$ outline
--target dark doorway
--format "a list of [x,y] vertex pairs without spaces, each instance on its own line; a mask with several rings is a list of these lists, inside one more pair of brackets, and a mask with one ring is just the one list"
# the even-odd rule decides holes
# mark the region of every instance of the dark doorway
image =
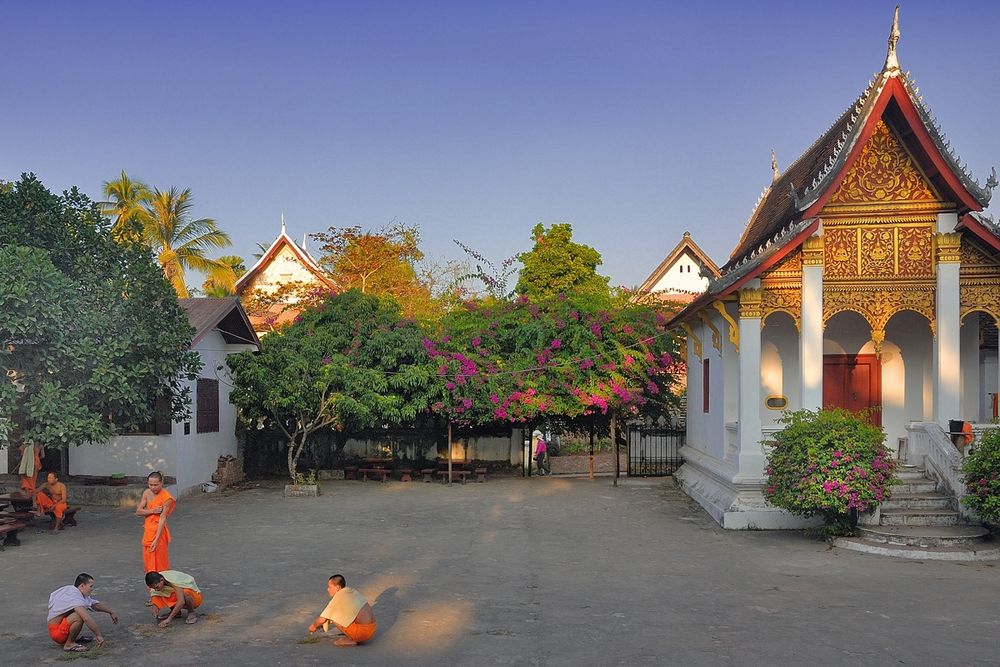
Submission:
[[871,420],[874,425],[881,427],[881,370],[879,357],[872,355],[838,355],[824,355],[823,405],[829,407],[839,407],[855,412],[862,410],[870,410]]

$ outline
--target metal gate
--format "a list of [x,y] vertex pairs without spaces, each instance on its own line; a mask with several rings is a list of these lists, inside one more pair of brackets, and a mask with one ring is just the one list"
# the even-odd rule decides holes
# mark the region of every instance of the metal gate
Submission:
[[628,476],[664,476],[672,474],[683,462],[679,453],[680,448],[684,445],[686,436],[685,431],[673,429],[630,426],[628,430]]

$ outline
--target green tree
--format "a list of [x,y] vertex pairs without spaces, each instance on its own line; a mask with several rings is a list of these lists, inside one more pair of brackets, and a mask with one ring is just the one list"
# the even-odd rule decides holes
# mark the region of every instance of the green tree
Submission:
[[182,381],[196,378],[200,368],[199,356],[188,348],[192,329],[160,270],[141,247],[115,244],[109,237],[109,226],[98,207],[74,189],[60,197],[52,194],[33,176],[25,175],[10,189],[0,191],[0,338],[0,420],[18,417],[26,426],[23,438],[49,446],[104,442],[118,430],[134,430],[151,421],[159,398],[161,416],[179,420],[189,413],[190,397]]
[[225,267],[219,260],[207,258],[205,254],[208,248],[227,248],[231,243],[229,235],[219,229],[215,221],[210,218],[191,219],[193,200],[190,188],[182,190],[172,187],[164,192],[154,188],[150,194],[143,218],[142,241],[156,256],[165,276],[180,297],[187,298],[189,294],[184,279],[186,270],[191,269],[210,274],[213,270],[224,271]]
[[103,213],[114,217],[111,232],[112,238],[118,243],[141,243],[143,230],[143,220],[146,215],[145,206],[149,203],[150,189],[143,182],[131,179],[123,169],[118,179],[103,183],[103,193],[107,200],[101,203]]
[[426,410],[432,379],[421,345],[422,334],[414,321],[401,319],[398,306],[393,300],[352,291],[330,297],[314,308],[304,310],[294,324],[265,337],[259,354],[241,353],[227,358],[235,386],[229,399],[238,406],[244,419],[262,426],[276,425],[288,440],[287,462],[290,479],[295,479],[299,458],[309,448],[311,436],[324,428],[336,431],[339,449],[343,447],[350,433],[378,425],[411,422]]
[[589,246],[572,242],[572,225],[560,222],[547,229],[541,224],[536,225],[532,232],[534,243],[533,249],[517,256],[523,265],[516,287],[516,292],[536,303],[563,294],[583,294],[606,301],[609,297],[609,278],[598,274],[596,270],[602,263],[600,252]]
[[216,259],[217,266],[210,269],[205,281],[202,285],[202,292],[209,297],[222,297],[234,295],[236,282],[247,270],[243,258],[233,255],[224,255]]

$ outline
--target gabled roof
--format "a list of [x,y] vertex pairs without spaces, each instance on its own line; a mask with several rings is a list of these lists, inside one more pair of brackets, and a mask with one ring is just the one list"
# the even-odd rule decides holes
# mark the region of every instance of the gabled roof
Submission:
[[873,78],[863,92],[816,142],[762,193],[739,242],[721,272],[725,274],[748,262],[771,245],[797,222],[817,215],[825,202],[837,189],[850,166],[872,133],[876,123],[886,114],[892,124],[905,125],[912,134],[907,144],[938,192],[948,193],[959,206],[959,214],[981,210],[989,203],[996,180],[994,172],[984,188],[971,175],[951,148],[932,113],[922,100],[917,87],[908,74],[899,69],[893,41],[882,71]]
[[218,330],[226,342],[232,344],[248,344],[260,349],[260,343],[245,311],[236,296],[222,298],[196,298],[178,299],[179,304],[187,314],[189,322],[195,331],[189,347],[193,348],[213,330]]
[[693,240],[689,231],[685,231],[681,240],[651,273],[638,288],[639,293],[649,293],[677,261],[686,253],[691,254],[701,266],[703,275],[712,279],[718,278],[720,274],[719,268],[715,263]]
[[246,287],[251,284],[258,274],[266,268],[276,257],[283,248],[288,247],[310,273],[320,282],[330,287],[336,287],[335,283],[327,276],[307,250],[298,245],[286,232],[283,223],[281,232],[271,245],[254,265],[236,282],[235,289],[236,294],[241,295]]

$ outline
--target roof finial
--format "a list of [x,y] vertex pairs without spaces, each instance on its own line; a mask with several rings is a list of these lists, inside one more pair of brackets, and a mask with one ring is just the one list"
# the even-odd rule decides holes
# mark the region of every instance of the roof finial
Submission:
[[281,235],[285,235],[286,231],[285,230],[285,226],[284,213],[282,212],[280,217],[281,219]]
[[888,41],[888,50],[884,66],[882,71],[899,71],[899,65],[896,52],[896,47],[900,37],[899,22],[899,4],[895,8],[892,27]]
[[771,152],[771,166],[773,174],[772,182],[776,181],[781,175],[776,156],[774,149],[772,147]]

